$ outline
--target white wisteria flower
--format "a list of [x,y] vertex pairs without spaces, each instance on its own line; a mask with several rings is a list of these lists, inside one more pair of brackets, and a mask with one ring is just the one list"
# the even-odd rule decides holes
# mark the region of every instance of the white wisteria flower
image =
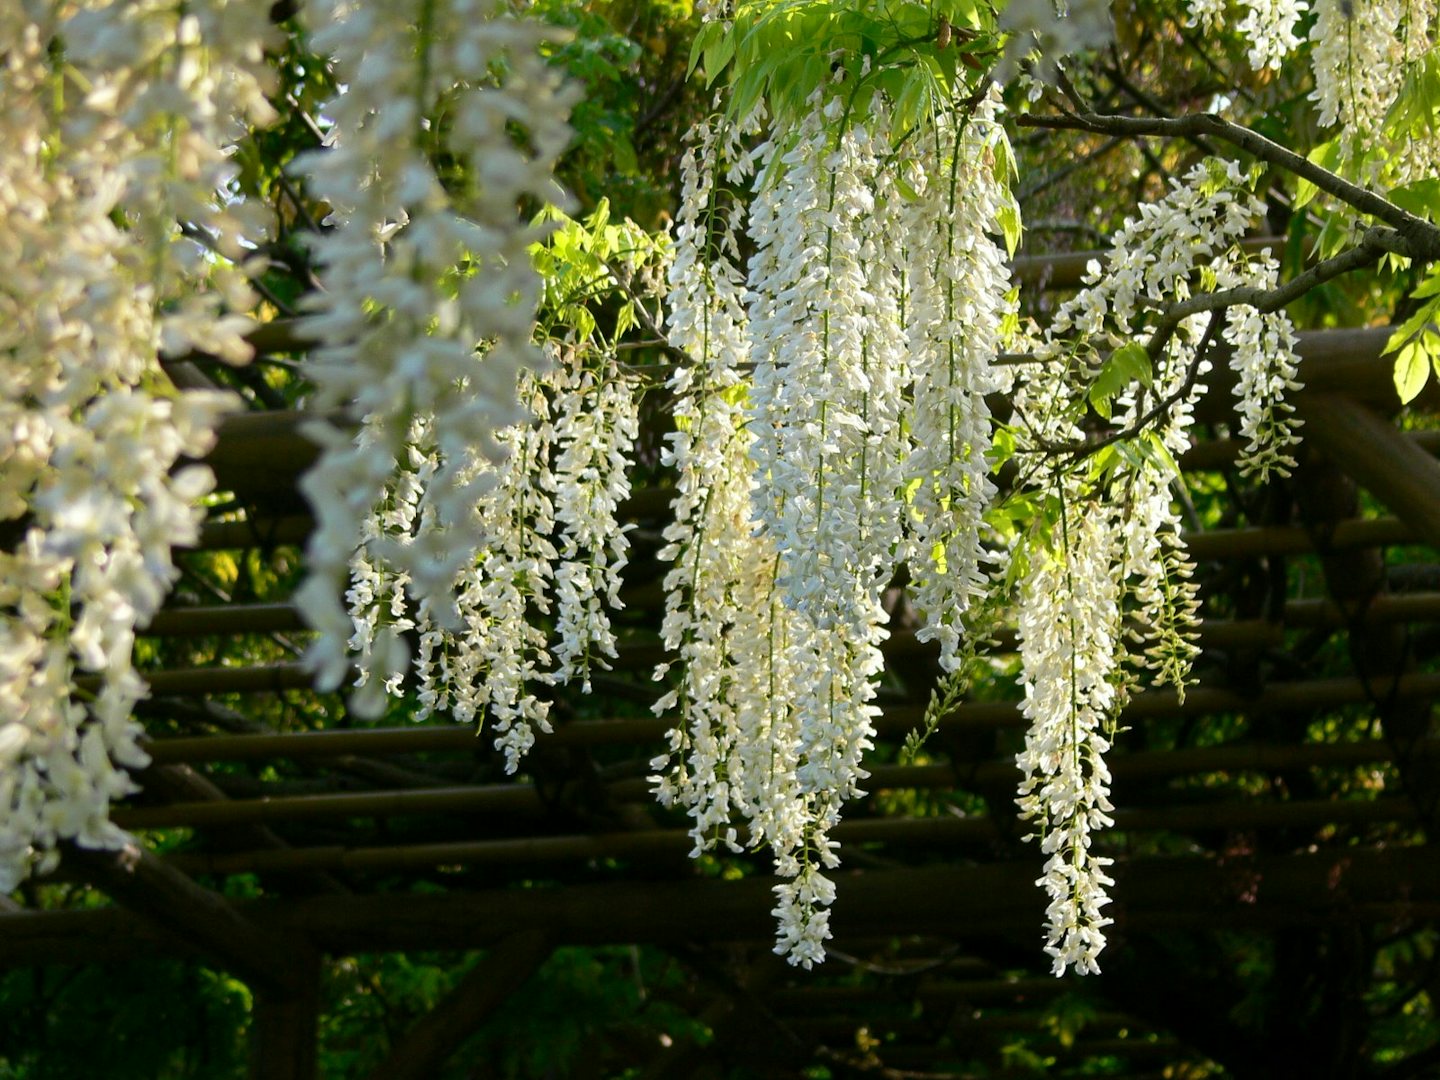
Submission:
[[[0,892],[8,891],[33,870],[53,867],[62,839],[97,848],[118,848],[127,838],[109,820],[109,803],[135,789],[128,772],[148,763],[131,709],[148,691],[131,658],[136,630],[150,622],[178,574],[171,549],[195,543],[202,514],[196,503],[214,484],[208,468],[176,465],[209,450],[221,412],[237,404],[228,394],[176,391],[160,368],[159,353],[201,348],[227,360],[247,360],[249,242],[260,239],[258,223],[222,197],[233,171],[226,152],[250,125],[272,118],[263,95],[263,50],[275,34],[262,7],[201,2],[193,4],[6,5],[0,17],[7,62],[0,84],[0,256],[7,268],[0,289],[0,519],[23,522],[19,544],[0,555],[0,759]],[[52,46],[63,40],[67,82],[84,91],[57,95]],[[81,674],[93,684],[76,694]]]
[[[319,343],[308,366],[317,413],[341,408],[365,419],[365,443],[324,421],[311,426],[323,456],[302,482],[318,518],[308,550],[311,572],[297,599],[321,637],[309,655],[322,687],[336,688],[346,679],[352,624],[339,596],[357,535],[407,452],[405,437],[416,415],[425,417],[435,458],[421,501],[427,528],[413,542],[387,546],[388,559],[418,605],[443,629],[460,631],[455,582],[480,559],[486,538],[471,527],[477,501],[494,478],[482,463],[499,452],[493,433],[525,419],[515,389],[520,373],[545,366],[532,337],[540,283],[527,252],[547,227],[524,222],[516,208],[523,200],[550,202],[561,198],[552,178],[553,163],[570,138],[566,118],[574,93],[538,51],[557,31],[511,14],[493,0],[447,0],[431,4],[417,27],[406,7],[313,0],[303,8],[315,49],[331,56],[342,91],[324,110],[333,123],[326,148],[300,159],[310,192],[332,205],[331,228],[313,241],[325,289],[314,297],[305,325]],[[455,119],[446,129],[447,146],[474,178],[468,196],[459,204],[446,192],[422,143],[424,114],[444,100]],[[373,714],[381,699],[366,695],[351,704]],[[467,268],[455,289],[449,280],[463,263]],[[524,127],[525,141],[512,137],[512,125]]]

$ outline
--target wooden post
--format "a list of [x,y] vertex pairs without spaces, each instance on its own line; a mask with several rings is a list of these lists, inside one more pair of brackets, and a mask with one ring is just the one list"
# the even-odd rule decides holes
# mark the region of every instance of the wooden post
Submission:
[[224,897],[201,886],[166,861],[133,844],[120,851],[91,851],[70,845],[65,852],[66,863],[121,904],[155,923],[165,932],[199,950],[255,988],[287,991],[295,953],[294,943],[253,923]]
[[254,988],[250,1034],[250,1080],[314,1080],[317,1076],[320,954],[306,945],[295,945],[289,951],[289,961],[281,987]]
[[392,1049],[385,1061],[370,1074],[370,1080],[425,1080],[435,1074],[475,1030],[506,998],[523,984],[552,951],[546,935],[536,929],[514,934],[501,940],[477,966],[464,977],[432,1011],[420,1019]]
[[1323,451],[1333,464],[1376,497],[1425,542],[1440,547],[1440,462],[1416,445],[1375,411],[1354,401],[1331,394],[1306,393],[1299,400],[1300,413],[1306,422],[1303,432],[1304,440]]

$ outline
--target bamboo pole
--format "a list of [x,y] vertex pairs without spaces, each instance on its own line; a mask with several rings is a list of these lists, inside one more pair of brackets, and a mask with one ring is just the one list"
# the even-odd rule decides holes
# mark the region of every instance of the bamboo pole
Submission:
[[[301,631],[307,628],[298,610],[286,602],[166,608],[141,632],[144,637],[221,636]],[[1287,602],[1281,623],[1262,620],[1203,620],[1198,626],[1200,645],[1206,648],[1262,648],[1283,643],[1285,629],[1346,628],[1354,622],[1339,606],[1327,600],[1313,599]],[[1380,597],[1358,617],[1364,625],[1414,621],[1440,621],[1440,593],[1417,593]],[[613,665],[616,670],[638,670],[655,664],[665,658],[665,649],[656,641],[621,641]],[[881,648],[888,658],[933,654],[934,646],[917,640],[914,631],[895,631]],[[151,675],[153,690],[156,677],[168,693],[187,693],[175,687],[209,686],[199,671],[254,670],[206,668],[180,679],[180,669]],[[1016,649],[1015,631],[1007,629],[996,635],[994,651],[1007,652]],[[273,677],[255,676],[260,689],[276,689]],[[240,677],[227,674],[218,677],[229,681]],[[290,688],[290,673],[280,676]]]
[[[773,941],[773,877],[757,876],[733,881],[700,878],[426,893],[408,892],[236,902],[239,912],[265,930],[299,935],[329,954],[482,948],[509,934],[535,929],[551,935],[556,945]],[[1143,932],[1179,926],[1244,927],[1353,924],[1429,917],[1440,908],[1440,863],[1427,847],[1392,847],[1272,856],[1188,856],[1119,860],[1113,868],[1115,902],[1107,911],[1126,932]],[[831,920],[839,948],[855,937],[930,935],[954,941],[1014,931],[1032,935],[1043,914],[1044,893],[1035,887],[1039,854],[1021,861],[971,865],[955,862],[915,868],[882,868],[834,874],[839,896]],[[173,952],[182,947],[122,910],[104,908],[0,915],[0,966],[76,962]]]
[[[223,826],[346,818],[465,813],[536,816],[543,813],[546,805],[532,786],[520,784],[272,796],[222,802],[175,802],[160,806],[115,808],[112,819],[126,829]],[[1383,739],[1297,746],[1244,744],[1111,755],[1108,764],[1117,784],[1204,772],[1271,772],[1284,769],[1354,766],[1390,760],[1392,749]],[[1013,783],[1019,772],[1007,758],[972,765],[870,766],[869,791],[945,788],[983,789]],[[616,781],[605,788],[607,799],[617,802],[643,802],[651,799],[651,784],[644,779]],[[1440,738],[1418,744],[1412,755],[1425,758],[1440,756]]]
[[[1221,470],[1235,464],[1245,444],[1243,440],[1227,439],[1209,440],[1195,444],[1178,458],[1178,463],[1182,471],[1188,472]],[[1430,455],[1440,454],[1440,430],[1400,431],[1402,437]]]
[[[479,866],[551,864],[585,860],[616,859],[682,863],[695,844],[686,830],[658,829],[633,832],[567,835],[370,847],[331,846],[215,853],[186,852],[170,856],[169,862],[189,873],[219,875],[317,870],[359,872],[383,872],[444,866]],[[1402,797],[1371,800],[1322,800],[1268,803],[1257,802],[1118,810],[1113,814],[1116,832],[1241,830],[1294,828],[1311,829],[1329,825],[1364,825],[1389,822],[1408,823],[1415,820],[1415,807]],[[1003,837],[1015,826],[986,817],[942,817],[934,818],[883,818],[843,821],[829,835],[844,845],[875,843],[936,850],[946,846],[989,843]]]
[[1312,445],[1319,447],[1334,464],[1372,494],[1428,544],[1440,547],[1440,462],[1400,434],[1388,421],[1360,403],[1331,394],[1308,394],[1301,401],[1300,412],[1306,420],[1305,436]]
[[[122,828],[224,827],[301,821],[417,815],[481,814],[534,817],[544,814],[547,805],[533,786],[524,783],[307,795],[271,796],[240,800],[174,802],[161,806],[115,808],[111,818]],[[1271,772],[1284,769],[1354,766],[1390,760],[1392,749],[1383,739],[1298,746],[1244,744],[1111,755],[1107,763],[1117,784],[1205,772]],[[919,766],[871,765],[868,791],[943,788],[985,789],[1014,783],[1019,773],[1012,760],[1005,759],[964,766],[945,764]],[[645,779],[619,781],[604,788],[607,799],[617,802],[646,802],[652,798],[652,785]],[[1419,743],[1411,755],[1422,758],[1440,757],[1440,738]]]
[[[370,756],[427,752],[472,751],[483,748],[471,727],[405,727],[241,735],[202,736],[155,739],[146,748],[156,763],[194,763],[274,759],[305,760],[351,754]],[[1408,700],[1440,696],[1440,673],[1409,674],[1382,688],[1367,687],[1360,679],[1340,678],[1270,685],[1255,696],[1224,689],[1200,687],[1189,689],[1182,704],[1173,691],[1150,691],[1137,695],[1122,714],[1123,721],[1134,722],[1161,716],[1202,715],[1219,712],[1296,711],[1331,709],[1368,702],[1371,691],[1382,692],[1386,700]],[[659,742],[670,728],[666,718],[640,718],[566,722],[544,737],[548,746],[573,747]],[[1016,701],[964,704],[940,719],[940,729],[1014,728],[1025,725]],[[903,736],[923,718],[921,708],[904,706],[887,708],[877,720],[877,729],[884,736]]]

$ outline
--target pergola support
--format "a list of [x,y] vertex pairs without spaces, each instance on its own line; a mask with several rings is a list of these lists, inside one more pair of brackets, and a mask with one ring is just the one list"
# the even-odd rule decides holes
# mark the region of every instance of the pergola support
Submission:
[[[591,884],[555,889],[492,889],[472,892],[330,895],[239,903],[238,911],[280,941],[296,936],[331,954],[482,948],[494,945],[497,927],[545,932],[566,945],[652,943],[773,942],[773,878],[755,877],[734,881],[701,879]],[[1133,931],[1222,926],[1326,925],[1434,918],[1440,910],[1440,861],[1425,847],[1394,847],[1241,858],[1161,857],[1116,862],[1113,912],[1118,923]],[[1033,934],[1043,915],[1044,895],[1034,884],[1041,859],[1038,854],[1025,860],[984,865],[951,864],[837,873],[838,893],[832,923],[838,940],[911,933],[970,938],[1014,930]],[[73,962],[177,951],[174,936],[158,936],[149,921],[114,908],[0,915],[0,967]]]
[[316,1075],[316,1035],[318,1023],[319,953],[295,934],[263,929],[222,896],[198,884],[174,866],[136,845],[117,851],[93,851],[72,846],[66,853],[67,864],[132,912],[163,929],[164,937],[174,938],[195,949],[247,983],[252,991],[251,1080],[313,1080]]
[[258,988],[254,991],[250,1030],[250,1080],[314,1080],[317,1076],[320,956],[314,949],[301,944],[291,949],[286,984],[283,988]]
[[537,929],[514,934],[501,940],[477,966],[469,972],[433,1010],[419,1020],[392,1049],[388,1057],[370,1075],[370,1080],[423,1080],[434,1075],[488,1016],[522,985],[549,955],[552,947],[546,935]]
[[1422,541],[1440,547],[1440,462],[1423,450],[1374,410],[1354,400],[1327,393],[1306,393],[1300,400],[1300,412],[1306,423],[1302,434],[1310,445],[1323,451],[1328,459],[1361,486],[1371,492],[1387,509],[1413,530]]
[[133,844],[119,851],[95,851],[71,846],[66,853],[66,864],[131,911],[157,924],[169,935],[200,951],[256,989],[286,992],[291,988],[295,954],[294,943],[255,924],[222,896],[203,887],[168,862]]

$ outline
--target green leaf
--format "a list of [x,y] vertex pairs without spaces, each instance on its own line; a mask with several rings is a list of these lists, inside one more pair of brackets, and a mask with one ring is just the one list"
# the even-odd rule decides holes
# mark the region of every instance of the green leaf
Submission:
[[1440,178],[1428,178],[1390,189],[1387,193],[1389,200],[1414,215],[1434,220],[1440,207]]
[[1389,338],[1385,347],[1382,351],[1382,356],[1394,351],[1429,325],[1440,313],[1440,296],[1429,301],[1396,329]]
[[[704,54],[704,67],[707,86],[713,85],[735,56],[735,39],[732,31],[720,34],[719,38],[705,47]],[[719,23],[712,23],[708,25],[723,25]]]
[[1010,428],[1004,425],[997,425],[994,431],[990,448],[986,455],[992,470],[996,470],[1015,455],[1016,443],[1013,432]]
[[1151,430],[1143,433],[1139,438],[1137,445],[1141,456],[1148,462],[1158,467],[1169,476],[1177,476],[1181,475],[1179,466],[1158,432]]
[[[1332,139],[1315,147],[1307,157],[1310,162],[1333,172],[1340,159],[1340,148],[1338,142]],[[1312,201],[1320,190],[1310,181],[1300,178],[1297,182],[1297,187],[1294,205],[1294,210],[1299,210]]]
[[1394,382],[1396,390],[1402,404],[1407,404],[1419,395],[1428,380],[1431,368],[1430,358],[1419,342],[1412,341],[1401,349],[1396,360],[1394,370]]
[[1425,277],[1412,293],[1413,298],[1429,298],[1440,295],[1440,266],[1432,266],[1430,270]]
[[997,214],[997,219],[1000,225],[1009,255],[1013,258],[1019,246],[1022,235],[1022,228],[1019,208],[1012,196],[1007,193]]
[[1102,365],[1089,391],[1088,397],[1091,404],[1102,417],[1108,419],[1110,415],[1110,400],[1136,381],[1149,388],[1153,381],[1152,365],[1143,345],[1137,342],[1130,342],[1111,353]]
[[717,39],[726,34],[727,27],[721,21],[712,21],[703,24],[693,40],[687,71],[687,79],[693,75],[706,51]]

